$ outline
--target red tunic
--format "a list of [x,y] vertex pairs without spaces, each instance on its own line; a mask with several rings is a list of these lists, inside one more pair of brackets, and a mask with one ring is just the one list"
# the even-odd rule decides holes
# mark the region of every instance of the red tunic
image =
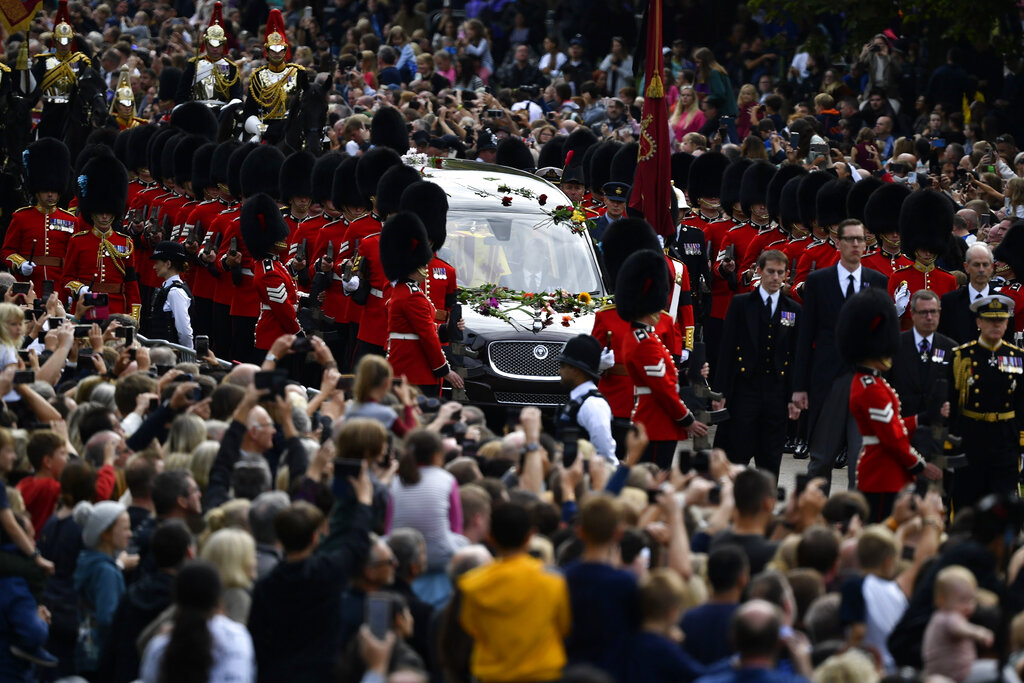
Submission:
[[[233,294],[230,300],[230,316],[257,318],[260,313],[260,300],[254,284],[254,259],[248,252],[241,234],[239,212],[227,226],[217,258],[220,268],[227,276],[227,281],[232,282],[231,269],[226,267],[224,263],[230,249],[231,238],[236,238],[237,248],[241,255],[241,260],[238,265],[241,275],[239,282],[233,288]],[[222,275],[221,281],[226,278]]]
[[677,369],[668,350],[657,333],[653,329],[632,327],[631,332],[626,334],[623,342],[622,351],[626,368],[635,388],[637,403],[632,415],[633,423],[644,423],[650,441],[676,441],[687,437],[686,426],[694,421],[688,409],[679,397]]
[[901,268],[912,265],[913,261],[901,253],[895,256],[892,256],[883,250],[879,249],[867,256],[861,258],[861,264],[865,267],[875,270],[884,274],[887,278],[892,276],[895,271]]
[[350,298],[344,294],[342,281],[343,263],[339,257],[341,246],[344,242],[350,224],[343,218],[325,224],[320,230],[310,257],[310,268],[326,255],[329,245],[333,245],[334,250],[332,279],[325,291],[324,301],[321,307],[323,314],[332,318],[338,323],[347,323],[351,322],[349,315]]
[[1015,304],[1014,327],[1014,332],[1020,332],[1024,331],[1024,287],[1019,281],[1000,287],[998,293],[1013,299]]
[[[224,271],[218,250],[212,266],[219,275],[216,279],[216,287],[212,298],[216,304],[230,305],[233,297],[235,287],[229,272]],[[207,229],[212,232],[214,242],[219,235],[221,240],[220,247],[228,245],[229,241],[225,239],[229,226],[240,214],[241,203],[234,203],[219,213]]]
[[288,251],[286,261],[290,265],[296,255],[299,244],[306,240],[306,275],[299,282],[298,273],[295,274],[297,280],[296,285],[299,291],[307,295],[309,291],[309,284],[312,276],[310,255],[315,249],[319,231],[330,221],[322,214],[307,217],[301,220],[296,219],[289,214],[285,214],[285,220],[289,227]]
[[901,418],[899,397],[881,375],[859,371],[854,374],[850,389],[849,409],[864,440],[864,445],[857,464],[857,484],[859,490],[871,493],[896,493],[914,479],[913,473],[923,468],[924,462],[921,457],[911,446],[909,434],[916,428],[916,417]]
[[435,255],[428,267],[428,276],[424,284],[425,293],[435,308],[435,319],[439,325],[447,322],[450,309],[456,302],[457,291],[458,287],[457,276],[455,268]]
[[[210,235],[212,250],[212,241],[215,237],[211,231],[214,221],[223,209],[225,205],[218,200],[208,200],[195,205],[186,219],[185,224],[180,236],[183,244],[187,241],[189,233],[195,228],[199,248],[203,246],[206,235]],[[191,282],[185,279],[195,297],[213,300],[219,278],[203,265],[197,263],[187,274],[191,276]]]
[[[57,207],[46,215],[38,205],[17,210],[12,216],[0,252],[0,258],[8,265],[18,281],[24,282],[32,281],[37,296],[42,296],[42,282],[46,280],[53,281],[55,288],[61,282],[63,263],[68,243],[76,230],[76,216]],[[20,269],[21,265],[31,259],[37,266],[30,277],[24,277]]]
[[[889,277],[888,292],[892,297],[904,282],[908,285],[910,296],[922,289],[931,290],[941,298],[943,294],[956,290],[958,286],[955,277],[949,273],[934,266],[921,266],[915,262],[910,266],[898,269]],[[909,304],[901,317],[901,329],[905,330],[910,329],[912,322]]]
[[435,311],[430,301],[414,282],[402,282],[395,287],[387,307],[388,358],[396,377],[405,376],[410,383],[418,385],[436,385],[450,370],[438,336],[434,318]]
[[[340,265],[344,261],[352,258],[358,249],[362,241],[371,235],[379,233],[382,227],[381,221],[373,214],[365,214],[350,222],[346,231],[344,241],[341,245],[341,251],[336,263]],[[355,303],[350,298],[347,309],[348,320],[357,324],[361,321],[365,306]]]
[[[386,305],[392,294],[393,289],[390,281],[384,273],[380,255],[380,234],[376,233],[362,239],[358,248],[358,255],[362,262],[359,271],[362,277],[369,277],[369,295],[363,308],[363,314],[367,320],[374,321],[383,320],[387,314]],[[376,346],[385,347],[387,340],[387,330],[380,324],[368,324],[359,326],[357,339]]]
[[802,284],[810,273],[819,269],[827,268],[838,263],[840,255],[838,249],[828,240],[813,239],[805,248],[797,264],[794,280],[794,286]]
[[[138,197],[142,207],[149,207],[150,217],[159,216],[159,224],[163,224],[164,204],[177,197],[163,186],[157,185],[150,191],[141,192]],[[149,244],[148,239],[138,239],[136,257],[139,263],[150,263],[154,245]],[[143,268],[139,275],[139,283],[147,287],[154,288],[161,286],[162,282],[152,268]],[[88,229],[85,225],[81,225],[82,229]]]
[[785,234],[772,225],[760,229],[750,241],[742,254],[737,253],[738,268],[740,272],[747,270],[750,266],[756,264],[758,258],[763,251],[771,244],[785,238]]
[[[669,309],[668,315],[674,322],[677,328],[677,338],[673,340],[674,345],[670,345],[670,352],[679,357],[683,348],[692,349],[694,340],[695,328],[695,321],[689,275],[684,263],[667,256],[666,260],[669,266],[673,281],[670,286]],[[676,295],[676,287],[678,287],[678,304],[674,312],[672,309],[672,302]]]
[[809,236],[805,236],[791,239],[783,245],[778,248],[785,253],[788,259],[788,267],[792,277],[795,277],[795,272],[800,258],[806,249],[811,243]]
[[[713,273],[711,318],[724,319],[733,295],[742,291],[740,279],[742,272],[739,263],[748,245],[758,233],[747,223],[737,223],[729,219],[732,226],[724,233],[717,251],[713,252],[716,256],[711,268]],[[736,266],[734,273],[737,283],[735,288],[731,285],[720,268],[724,251],[734,245],[734,262]]]
[[255,329],[255,348],[264,351],[268,351],[276,339],[285,334],[296,334],[300,329],[296,316],[297,292],[292,277],[285,266],[278,259],[264,259],[254,264],[254,275],[252,279],[252,287],[257,294],[259,305],[259,315]]
[[61,286],[69,291],[72,297],[76,299],[83,285],[89,285],[91,292],[108,294],[110,313],[132,314],[137,320],[142,305],[137,278],[136,255],[132,239],[113,230],[104,235],[94,228],[73,235],[69,242],[65,259]]

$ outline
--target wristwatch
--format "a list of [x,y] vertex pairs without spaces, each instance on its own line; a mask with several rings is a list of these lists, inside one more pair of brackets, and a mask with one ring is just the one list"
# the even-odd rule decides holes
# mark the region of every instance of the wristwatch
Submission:
[[535,442],[531,442],[526,444],[524,448],[524,453],[532,452],[540,449],[540,444]]
[[265,357],[264,361],[268,361],[276,363],[278,359],[273,353],[268,352]]

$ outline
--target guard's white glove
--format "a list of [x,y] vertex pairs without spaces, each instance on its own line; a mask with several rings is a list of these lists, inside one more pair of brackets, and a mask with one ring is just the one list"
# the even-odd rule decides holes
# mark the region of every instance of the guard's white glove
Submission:
[[244,124],[244,130],[251,135],[256,136],[258,142],[260,119],[254,115],[250,115],[246,120]]
[[685,348],[681,351],[680,358],[680,362],[683,363],[687,361],[690,356],[690,350]]
[[911,297],[909,290],[908,284],[904,282],[900,286],[894,293],[894,299],[898,316],[902,316],[905,312],[909,304]]
[[360,284],[360,280],[357,275],[353,275],[347,282],[343,282],[343,288],[344,292],[350,294],[354,292],[359,288]]
[[79,297],[84,294],[87,294],[91,291],[88,285],[83,285],[78,291],[77,293]]
[[34,271],[36,264],[30,261],[26,261],[21,264],[20,269],[23,275],[27,276],[31,276]]
[[615,356],[614,351],[610,348],[606,348],[602,350],[599,365],[599,371],[603,372],[609,369],[615,365]]

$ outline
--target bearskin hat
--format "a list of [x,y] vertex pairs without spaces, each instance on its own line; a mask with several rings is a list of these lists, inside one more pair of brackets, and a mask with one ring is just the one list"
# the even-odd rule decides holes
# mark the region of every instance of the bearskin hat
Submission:
[[433,253],[425,227],[417,215],[408,211],[401,211],[389,217],[384,223],[380,235],[380,253],[383,270],[389,280],[402,282],[417,269],[427,266],[433,258]]
[[[333,185],[336,171],[341,164],[349,158],[347,154],[339,152],[329,152],[317,158],[312,171],[312,198],[314,202],[324,205],[333,198]],[[336,203],[335,208],[340,208]]]
[[632,322],[650,314],[664,310],[668,304],[671,279],[665,257],[661,251],[644,249],[634,253],[627,258],[620,268],[615,285],[615,303],[618,315],[624,320]]
[[661,246],[653,227],[645,220],[637,218],[622,218],[610,224],[603,234],[600,244],[601,257],[605,278],[610,290],[614,292],[618,275],[626,259],[635,252],[642,250],[660,250]]
[[609,181],[626,183],[632,185],[634,182],[638,161],[639,143],[631,142],[620,146],[617,150],[611,164],[609,177]]
[[929,189],[913,191],[902,204],[899,216],[901,251],[910,258],[914,259],[916,250],[923,249],[939,256],[945,252],[952,234],[955,209],[951,201],[944,195]]
[[210,172],[212,184],[222,184],[230,188],[229,179],[229,163],[232,156],[242,145],[240,141],[234,139],[218,143],[212,157]]
[[258,144],[249,142],[241,144],[231,155],[228,161],[228,170],[227,183],[230,193],[236,200],[241,200],[244,196],[241,182],[242,168],[246,158],[260,146]]
[[811,230],[817,218],[817,205],[816,200],[819,189],[828,182],[834,179],[833,175],[822,172],[811,172],[801,178],[797,197],[799,205],[800,222],[807,231]]
[[379,180],[376,192],[377,201],[376,208],[379,216],[382,220],[395,213],[399,210],[402,193],[411,185],[423,179],[420,173],[413,168],[404,164],[398,164],[387,169]]
[[740,184],[740,196],[739,200],[745,215],[751,216],[751,206],[759,204],[767,204],[767,192],[771,181],[776,174],[776,166],[766,161],[755,161],[744,172]]
[[170,124],[186,133],[202,136],[208,141],[214,140],[217,136],[218,124],[217,118],[210,108],[199,102],[191,101],[177,105],[172,111],[170,117]]
[[681,191],[685,191],[688,187],[690,169],[695,158],[692,154],[685,152],[676,152],[671,155],[670,160],[671,174],[673,185]]
[[240,171],[240,188],[244,197],[250,197],[259,193],[264,193],[276,198],[279,193],[279,182],[280,172],[285,160],[285,156],[277,147],[270,145],[259,145],[251,153],[247,155],[242,163]]
[[158,97],[158,101],[172,101],[175,99],[179,84],[182,77],[182,71],[175,67],[166,67],[161,70],[159,78]]
[[766,205],[770,218],[778,223],[781,220],[779,215],[782,191],[784,187],[791,179],[799,177],[808,173],[802,166],[795,164],[787,164],[780,167],[777,172],[772,178],[768,185],[766,196]]
[[865,287],[842,306],[836,329],[836,337],[839,355],[846,364],[853,365],[872,359],[892,358],[899,349],[900,324],[890,296],[881,288]]
[[700,199],[720,198],[723,174],[729,163],[727,158],[719,152],[707,152],[694,159],[691,165],[687,183],[687,195],[692,206],[696,208]]
[[98,128],[91,131],[86,138],[85,145],[103,145],[113,150],[114,143],[119,133],[114,129],[106,127]]
[[414,212],[421,218],[433,249],[436,253],[442,248],[446,240],[447,230],[446,230],[448,203],[448,196],[441,187],[435,183],[423,180],[419,180],[406,188],[402,193],[399,210]]
[[22,159],[27,181],[26,185],[29,192],[33,194],[43,191],[54,191],[62,194],[67,189],[70,165],[70,152],[66,145],[58,139],[45,137],[30,143],[23,153]]
[[903,183],[883,183],[883,185],[870,194],[864,206],[864,222],[866,230],[877,236],[890,233],[900,233],[900,211],[903,203],[910,194],[910,190]]
[[852,181],[833,178],[824,184],[819,190],[815,199],[817,223],[820,227],[835,226],[840,222],[848,217],[846,209],[848,195],[853,185]]
[[537,164],[537,168],[545,168],[549,167],[560,168],[563,166],[564,156],[564,146],[568,136],[560,135],[554,137],[542,146],[539,153]]
[[175,152],[180,142],[186,137],[185,134],[179,133],[167,139],[161,150],[160,161],[159,160],[161,178],[166,186],[174,182],[175,160]]
[[593,187],[591,174],[592,166],[592,160],[593,156],[600,144],[599,143],[588,146],[583,154],[582,160],[582,164],[585,186],[589,188]]
[[574,182],[586,185],[586,177],[584,159],[584,155],[588,148],[597,143],[597,136],[587,128],[577,128],[568,137],[563,145],[564,162],[561,183]]
[[611,180],[611,165],[615,155],[621,147],[621,143],[614,141],[605,141],[593,147],[589,159],[589,179],[594,192],[602,192],[603,185]]
[[178,131],[172,128],[164,128],[151,138],[147,150],[147,162],[145,165],[149,170],[151,175],[158,183],[162,181],[164,177],[163,173],[162,156],[164,147],[169,140],[177,135]]
[[112,154],[96,156],[87,163],[76,179],[76,190],[79,200],[79,214],[91,224],[91,216],[98,213],[112,213],[118,221],[123,216],[126,206],[128,190],[128,177],[126,169]]
[[361,155],[358,160],[356,176],[358,189],[363,198],[364,206],[368,208],[372,208],[378,185],[380,179],[387,170],[393,166],[402,163],[398,153],[387,147],[376,147]]
[[370,143],[375,147],[386,147],[392,149],[399,155],[403,155],[407,153],[410,147],[409,136],[406,119],[398,109],[388,106],[380,109],[373,115],[370,126]]
[[255,260],[263,259],[271,256],[276,250],[275,245],[286,242],[289,235],[289,229],[276,200],[266,193],[255,193],[247,197],[242,206],[240,216],[240,230],[246,249]]
[[1001,241],[994,249],[993,254],[995,259],[1008,265],[1014,271],[1014,275],[1019,279],[1024,273],[1024,220],[1018,220],[1013,222]]
[[854,183],[847,196],[846,213],[848,218],[864,221],[864,213],[866,204],[872,193],[884,184],[880,179],[871,176]]
[[752,159],[738,158],[729,164],[723,172],[719,194],[723,210],[729,215],[733,216],[734,205],[740,201],[740,192],[743,174],[753,163]]
[[175,183],[182,188],[185,183],[192,180],[193,162],[196,151],[209,141],[198,135],[186,135],[180,139],[174,151],[174,173]]
[[803,175],[797,175],[786,182],[782,189],[780,197],[778,213],[778,222],[787,233],[791,233],[792,229],[795,224],[802,224],[798,195]]
[[130,139],[135,128],[129,128],[118,133],[114,141],[113,148],[114,155],[132,174],[135,169],[129,166],[128,150],[131,143]]
[[211,142],[206,142],[198,148],[192,158],[191,182],[194,196],[199,202],[204,200],[204,191],[209,188],[216,188],[217,182],[213,176],[213,157],[219,145]]
[[364,197],[360,192],[356,174],[359,157],[349,157],[344,159],[338,164],[334,173],[331,194],[332,202],[336,209],[340,210],[344,207],[357,208],[355,207],[369,208]]
[[130,140],[127,151],[126,165],[133,170],[148,169],[149,165],[148,148],[154,136],[161,132],[161,128],[155,125],[146,125],[128,129]]
[[102,144],[86,144],[81,150],[75,160],[74,167],[74,172],[76,176],[81,173],[87,163],[98,156],[114,156],[111,148]]
[[496,154],[496,164],[527,171],[531,171],[535,166],[535,161],[532,154],[524,142],[516,137],[507,137],[499,142]]
[[282,164],[279,176],[279,187],[281,202],[288,203],[293,197],[301,197],[312,198],[313,191],[312,186],[312,174],[316,159],[309,151],[299,151],[293,153],[286,158]]

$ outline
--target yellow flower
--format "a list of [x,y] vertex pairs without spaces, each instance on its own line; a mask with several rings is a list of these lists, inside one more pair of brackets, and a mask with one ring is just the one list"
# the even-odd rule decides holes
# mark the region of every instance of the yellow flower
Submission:
[[589,292],[581,292],[577,298],[579,302],[586,305],[591,303],[591,297]]
[[578,223],[584,222],[585,218],[584,214],[578,210],[574,210],[571,216],[571,221]]

